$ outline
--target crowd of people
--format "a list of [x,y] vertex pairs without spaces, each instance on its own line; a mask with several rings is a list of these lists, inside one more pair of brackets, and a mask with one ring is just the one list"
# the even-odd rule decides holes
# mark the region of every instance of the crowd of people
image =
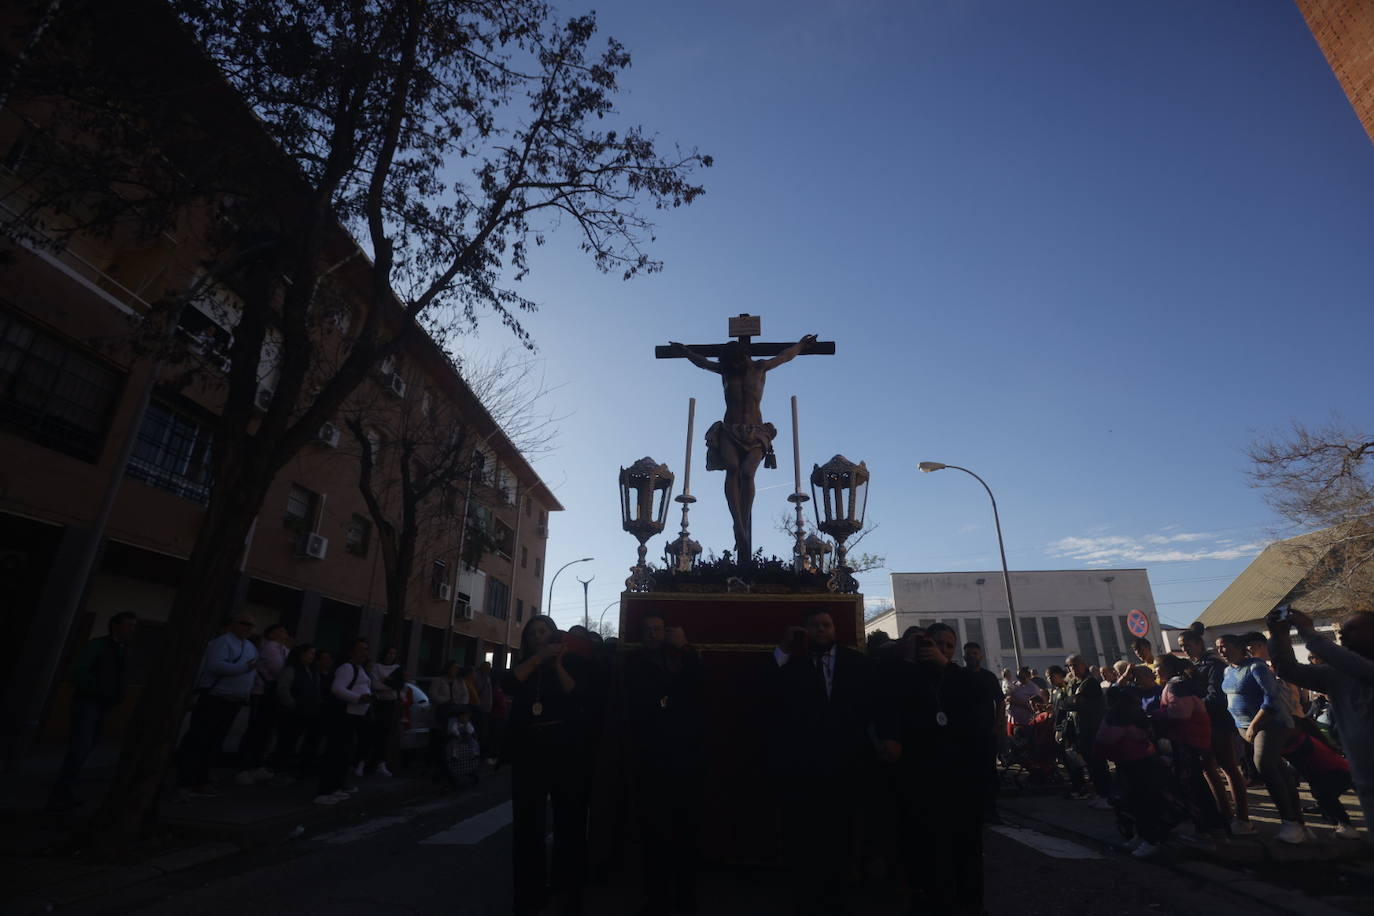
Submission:
[[[1319,814],[1341,839],[1361,839],[1340,796],[1354,789],[1368,824],[1374,809],[1374,612],[1352,613],[1340,625],[1340,645],[1317,631],[1309,617],[1286,606],[1268,617],[1269,635],[1257,632],[1211,636],[1200,623],[1180,634],[1181,652],[1157,657],[1148,639],[1135,640],[1134,659],[1098,669],[1076,655],[1040,674],[1029,668],[1002,672],[1009,735],[1002,752],[1003,763],[1025,772],[1033,781],[1048,782],[1065,771],[1071,784],[1067,797],[1089,799],[1092,806],[1116,812],[1136,856],[1151,856],[1168,840],[1206,849],[1256,831],[1250,817],[1247,787],[1263,786],[1281,822],[1275,838],[1282,843],[1299,844],[1315,839],[1307,824],[1308,814]],[[1290,633],[1296,626],[1311,658],[1307,664],[1296,662]],[[1305,780],[1315,804],[1309,808],[1300,802],[1299,784]],[[1187,821],[1194,830],[1174,832]]]
[[[789,628],[753,682],[717,684],[680,627],[653,613],[639,621],[638,643],[622,646],[577,626],[564,633],[545,615],[527,621],[511,668],[449,666],[427,684],[433,713],[428,765],[452,786],[488,767],[510,766],[516,915],[540,913],[556,894],[565,913],[580,914],[587,877],[622,863],[627,834],[638,835],[644,854],[645,915],[695,911],[708,773],[719,773],[710,699],[752,693],[742,705],[766,749],[767,785],[778,787],[774,824],[780,860],[796,869],[789,906],[796,913],[835,912],[857,881],[877,867],[905,880],[914,910],[983,914],[983,825],[996,821],[999,784],[1018,771],[1039,782],[1067,781],[1068,796],[1115,813],[1137,856],[1150,856],[1168,841],[1206,847],[1252,832],[1246,784],[1264,785],[1282,822],[1276,838],[1288,844],[1311,840],[1297,782],[1306,780],[1318,812],[1341,838],[1360,839],[1341,798],[1354,787],[1367,822],[1374,810],[1374,612],[1352,614],[1341,623],[1339,644],[1316,631],[1308,617],[1287,608],[1270,616],[1268,633],[1208,635],[1199,624],[1182,634],[1180,653],[1157,655],[1148,640],[1136,641],[1133,660],[1099,668],[1074,654],[1061,666],[992,674],[977,642],[958,647],[956,631],[943,623],[909,628],[896,639],[872,633],[863,651],[840,645],[830,612],[814,606]],[[337,658],[273,625],[255,639],[253,617],[239,612],[207,646],[177,764],[181,797],[215,794],[209,772],[237,715],[251,711],[236,758],[239,784],[296,777],[317,780],[316,804],[347,801],[359,776],[393,774],[411,687],[393,649],[373,660],[367,639],[354,639]],[[51,799],[58,809],[73,804],[72,785],[108,709],[122,696],[124,655],[138,619],[125,613],[78,660],[71,746]],[[1289,634],[1296,625],[1311,659],[1298,664]],[[836,786],[854,786],[868,801],[833,793]]]

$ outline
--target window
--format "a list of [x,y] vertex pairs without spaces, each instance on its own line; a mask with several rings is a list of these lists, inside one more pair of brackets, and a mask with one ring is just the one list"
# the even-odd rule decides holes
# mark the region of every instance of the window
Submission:
[[1097,644],[1093,631],[1091,618],[1086,616],[1075,616],[1073,620],[1078,643],[1078,654],[1082,655],[1089,666],[1099,662]]
[[967,641],[978,643],[980,647],[986,650],[987,648],[984,642],[984,636],[981,618],[970,618],[965,620],[966,636]]
[[358,556],[366,557],[370,541],[370,534],[371,524],[370,520],[354,513],[347,524],[345,548],[348,552]]
[[935,619],[920,619],[918,622],[920,627],[924,629],[928,628],[936,622]]
[[515,603],[516,605],[516,623],[523,621],[524,611],[524,607],[523,600],[517,599]]
[[1021,636],[1023,644],[1025,648],[1040,648],[1040,636],[1036,618],[1029,617],[1021,619]]
[[1116,623],[1112,617],[1103,615],[1097,617],[1098,626],[1101,635],[1103,656],[1105,663],[1111,664],[1120,659],[1122,655],[1117,636]]
[[543,570],[542,565],[542,557],[536,557],[534,569],[535,576],[542,579],[542,574]]
[[956,643],[957,646],[959,642],[959,623],[957,619],[945,619],[941,621],[953,630]]
[[525,503],[525,513],[526,517],[532,517],[533,510],[533,506],[532,502],[527,500]]
[[292,484],[289,491],[284,521],[284,526],[298,530],[308,530],[313,523],[318,497],[314,492],[298,485]]
[[488,578],[486,590],[486,602],[485,613],[499,619],[507,619],[509,614],[510,593],[508,585],[495,578]]
[[1056,617],[1046,617],[1042,619],[1044,634],[1044,642],[1046,648],[1063,648],[1062,636],[1060,626],[1060,620]]
[[521,556],[520,565],[522,569],[528,567],[528,547],[521,545]]
[[1009,618],[1002,617],[997,619],[997,623],[999,643],[1000,648],[1005,651],[1013,651],[1013,646],[1012,631]]
[[127,476],[202,505],[207,504],[212,483],[211,465],[212,435],[209,429],[190,417],[180,413],[163,403],[153,402],[148,405],[126,471]]
[[433,560],[431,568],[431,593],[436,599],[441,597],[441,589],[448,584],[447,562],[443,560]]
[[121,384],[120,374],[91,359],[22,319],[0,313],[0,425],[44,446],[90,462],[97,460]]
[[498,520],[494,524],[493,536],[495,551],[505,559],[511,559],[514,547],[514,537],[512,528],[503,522]]

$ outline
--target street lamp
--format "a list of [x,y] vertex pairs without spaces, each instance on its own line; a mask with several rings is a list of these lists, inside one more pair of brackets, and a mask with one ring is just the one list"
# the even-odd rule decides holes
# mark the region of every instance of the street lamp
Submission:
[[588,594],[589,583],[594,580],[595,574],[584,581],[578,576],[578,581],[583,585],[584,591],[584,629],[589,629]]
[[552,617],[552,594],[554,585],[559,574],[569,566],[579,563],[592,561],[594,558],[588,557],[570,561],[558,569],[555,573],[551,581],[549,589],[548,598],[545,609],[547,615]]
[[918,468],[921,472],[928,473],[945,469],[961,470],[975,478],[984,488],[988,494],[992,504],[995,525],[998,541],[1008,605],[1009,618],[1016,666],[1018,671],[1022,666],[1020,635],[1015,615],[1012,592],[996,500],[989,486],[980,476],[967,468],[935,462],[925,461],[919,463]]
[[605,615],[611,607],[618,606],[621,602],[621,598],[616,598],[605,607],[601,613],[598,623],[598,631],[600,631],[603,623]]

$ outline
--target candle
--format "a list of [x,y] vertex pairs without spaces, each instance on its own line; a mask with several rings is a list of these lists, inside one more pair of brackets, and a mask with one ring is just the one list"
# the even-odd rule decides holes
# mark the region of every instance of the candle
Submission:
[[797,398],[794,394],[791,399],[793,441],[794,449],[794,468],[795,490],[798,494],[802,492],[799,450],[799,439]]
[[690,496],[690,481],[692,446],[694,423],[695,398],[689,398],[689,410],[685,459],[684,464],[683,496]]

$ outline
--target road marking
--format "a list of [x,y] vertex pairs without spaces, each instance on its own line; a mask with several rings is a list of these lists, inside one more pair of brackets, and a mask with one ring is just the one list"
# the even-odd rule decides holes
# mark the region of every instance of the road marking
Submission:
[[512,802],[507,801],[491,809],[463,820],[447,830],[435,834],[421,841],[422,844],[439,845],[477,845],[511,823],[513,818]]
[[1070,841],[1040,833],[1026,828],[1007,826],[991,826],[991,830],[1034,849],[1050,857],[1068,859],[1099,859],[1103,858],[1099,853]]

